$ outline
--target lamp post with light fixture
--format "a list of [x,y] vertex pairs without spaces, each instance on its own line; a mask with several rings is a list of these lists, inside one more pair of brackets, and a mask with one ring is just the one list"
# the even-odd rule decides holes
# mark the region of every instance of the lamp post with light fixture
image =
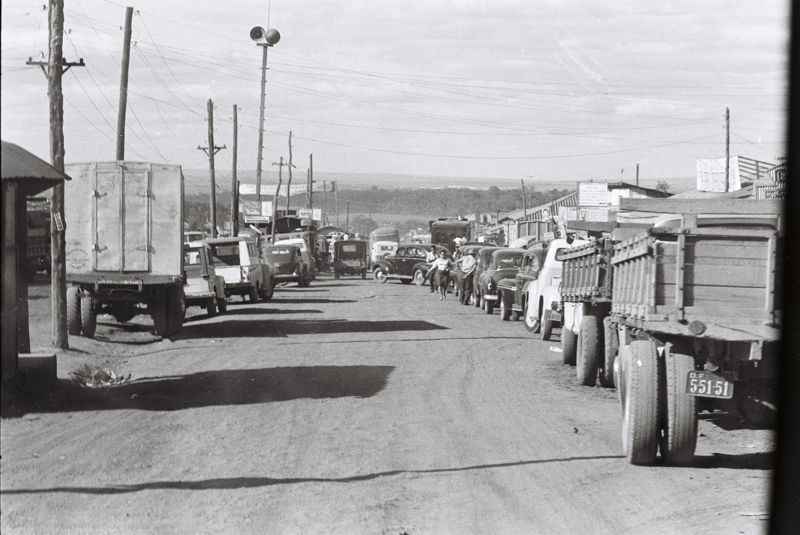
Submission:
[[265,108],[266,86],[266,76],[268,56],[268,49],[278,43],[280,39],[280,34],[277,29],[272,28],[266,31],[260,26],[255,26],[250,31],[250,37],[257,45],[262,47],[262,63],[260,105],[257,166],[256,171],[256,191],[258,198],[259,212],[261,209],[261,190],[263,146]]

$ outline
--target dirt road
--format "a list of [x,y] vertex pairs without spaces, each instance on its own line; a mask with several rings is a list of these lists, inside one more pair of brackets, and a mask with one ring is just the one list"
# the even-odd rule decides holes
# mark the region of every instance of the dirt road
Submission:
[[[573,369],[561,365],[556,342],[537,341],[519,323],[505,322],[452,300],[441,303],[423,288],[371,281],[322,279],[305,288],[281,288],[269,304],[234,303],[227,314],[209,319],[194,307],[181,334],[172,340],[155,340],[144,325],[100,324],[96,341],[71,337],[72,350],[59,357],[59,376],[86,362],[133,375],[130,383],[100,392],[62,386],[52,398],[19,417],[2,420],[1,500],[3,533],[367,533],[371,534],[558,533],[759,533],[765,531],[772,436],[769,431],[721,428],[731,422],[701,421],[696,464],[689,468],[628,466],[620,454],[618,405],[613,389],[576,387]],[[34,346],[45,344],[47,300],[42,287],[33,289],[31,304]]]

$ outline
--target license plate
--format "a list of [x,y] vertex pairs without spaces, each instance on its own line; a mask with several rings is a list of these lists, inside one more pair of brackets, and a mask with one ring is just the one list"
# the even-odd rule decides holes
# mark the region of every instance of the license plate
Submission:
[[732,399],[734,387],[733,383],[711,372],[705,371],[689,371],[687,375],[686,393],[694,396],[727,399]]

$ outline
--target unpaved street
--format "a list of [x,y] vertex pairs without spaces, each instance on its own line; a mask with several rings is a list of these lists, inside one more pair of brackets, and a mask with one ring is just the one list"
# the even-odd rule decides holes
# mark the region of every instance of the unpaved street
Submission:
[[[2,533],[384,533],[388,534],[489,533],[760,533],[766,529],[771,432],[736,428],[735,422],[702,420],[695,467],[630,467],[620,451],[618,404],[614,390],[576,386],[573,369],[560,364],[559,343],[535,340],[519,322],[504,322],[451,299],[442,304],[423,288],[373,281],[320,279],[309,288],[279,288],[271,303],[233,303],[226,314],[209,320],[198,307],[188,309],[190,320],[174,340],[155,340],[144,325],[100,324],[97,341],[71,337],[72,350],[59,358],[60,377],[86,362],[133,376],[130,383],[100,392],[62,385],[50,401],[2,424]],[[47,288],[35,287],[31,303],[33,345],[46,343]]]

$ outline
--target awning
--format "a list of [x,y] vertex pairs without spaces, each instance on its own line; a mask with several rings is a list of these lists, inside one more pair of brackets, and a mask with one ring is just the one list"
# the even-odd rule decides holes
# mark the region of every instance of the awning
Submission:
[[2,181],[15,181],[19,182],[26,196],[33,196],[66,180],[70,180],[69,176],[59,171],[53,166],[19,146],[10,142],[2,141],[2,151],[0,155],[0,161],[2,169]]

